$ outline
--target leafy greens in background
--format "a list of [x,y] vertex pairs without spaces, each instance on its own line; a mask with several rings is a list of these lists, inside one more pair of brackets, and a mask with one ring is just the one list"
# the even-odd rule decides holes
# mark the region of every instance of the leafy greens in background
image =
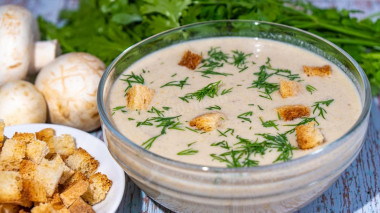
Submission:
[[239,0],[233,1],[223,0],[118,0],[80,0],[78,9],[73,11],[63,10],[60,15],[61,27],[48,22],[39,16],[38,22],[43,39],[58,39],[61,44],[63,53],[77,51],[87,52],[95,55],[108,64],[127,47],[143,39],[160,32],[171,28],[191,23],[209,20],[232,19],[244,19],[270,21],[288,25],[303,29],[321,36],[340,46],[356,59],[368,76],[372,87],[372,93],[375,95],[380,93],[380,19],[372,21],[374,17],[380,15],[379,13],[367,18],[360,20],[349,15],[361,11],[353,11],[317,8],[307,1],[273,0]]

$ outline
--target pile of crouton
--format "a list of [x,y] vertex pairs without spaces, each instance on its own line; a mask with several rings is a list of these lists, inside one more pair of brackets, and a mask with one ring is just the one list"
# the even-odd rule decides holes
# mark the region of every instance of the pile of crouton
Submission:
[[76,148],[76,144],[74,138],[67,134],[56,136],[54,130],[50,128],[44,129],[35,133],[15,133],[12,138],[7,138],[3,135],[4,123],[0,121],[0,212],[30,212],[34,213],[51,212],[94,212],[91,206],[104,200],[112,184],[108,177],[100,172],[96,172],[100,163],[85,150],[81,148]]

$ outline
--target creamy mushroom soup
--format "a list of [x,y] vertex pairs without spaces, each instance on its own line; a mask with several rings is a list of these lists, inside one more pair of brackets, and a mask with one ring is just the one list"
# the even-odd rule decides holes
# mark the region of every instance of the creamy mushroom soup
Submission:
[[[181,43],[161,50],[142,58],[127,69],[114,84],[109,101],[113,120],[120,132],[133,142],[152,152],[170,159],[198,165],[224,167],[248,167],[266,165],[298,158],[323,147],[340,137],[350,129],[359,116],[362,107],[355,86],[342,70],[327,60],[313,53],[298,47],[270,40],[238,37],[225,37],[199,40]],[[132,109],[127,101],[131,101],[132,95],[142,96],[145,91],[138,90],[132,94],[132,88],[140,84],[145,86],[146,91],[151,91],[152,97],[142,100],[147,109]],[[184,54],[189,52],[197,57],[185,58]],[[218,115],[205,117],[203,115]]]

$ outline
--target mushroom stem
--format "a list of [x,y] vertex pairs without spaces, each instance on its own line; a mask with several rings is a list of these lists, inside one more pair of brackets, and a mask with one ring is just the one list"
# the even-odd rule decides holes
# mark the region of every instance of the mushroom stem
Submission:
[[35,42],[34,51],[34,65],[32,69],[31,68],[30,73],[36,73],[43,67],[55,59],[61,52],[60,46],[57,40],[51,40],[47,41],[39,41]]

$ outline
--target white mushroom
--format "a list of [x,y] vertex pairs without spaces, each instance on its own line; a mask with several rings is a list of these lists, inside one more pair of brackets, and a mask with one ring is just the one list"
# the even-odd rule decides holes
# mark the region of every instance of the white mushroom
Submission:
[[86,53],[70,53],[60,56],[43,68],[38,75],[35,82],[36,87],[42,92],[47,102],[50,121],[56,124],[62,124],[88,131],[94,130],[100,126],[100,121],[97,106],[96,97],[98,85],[101,77],[105,69],[105,65],[96,57]]
[[[37,23],[32,14],[26,9],[22,7],[14,5],[5,5],[0,7],[0,81],[0,85],[7,81],[24,79],[27,74],[28,70],[32,71],[37,70],[35,65],[39,66],[39,68],[48,63],[60,52],[58,45],[56,41],[44,41],[46,42],[36,44],[35,41],[39,40],[39,35]],[[40,48],[45,50],[39,50]]]
[[47,112],[46,103],[43,96],[37,89],[34,85],[28,82],[21,80],[17,80],[8,82],[0,86],[0,118],[5,120],[5,124],[8,126],[11,125],[31,123],[42,123],[46,122]]

